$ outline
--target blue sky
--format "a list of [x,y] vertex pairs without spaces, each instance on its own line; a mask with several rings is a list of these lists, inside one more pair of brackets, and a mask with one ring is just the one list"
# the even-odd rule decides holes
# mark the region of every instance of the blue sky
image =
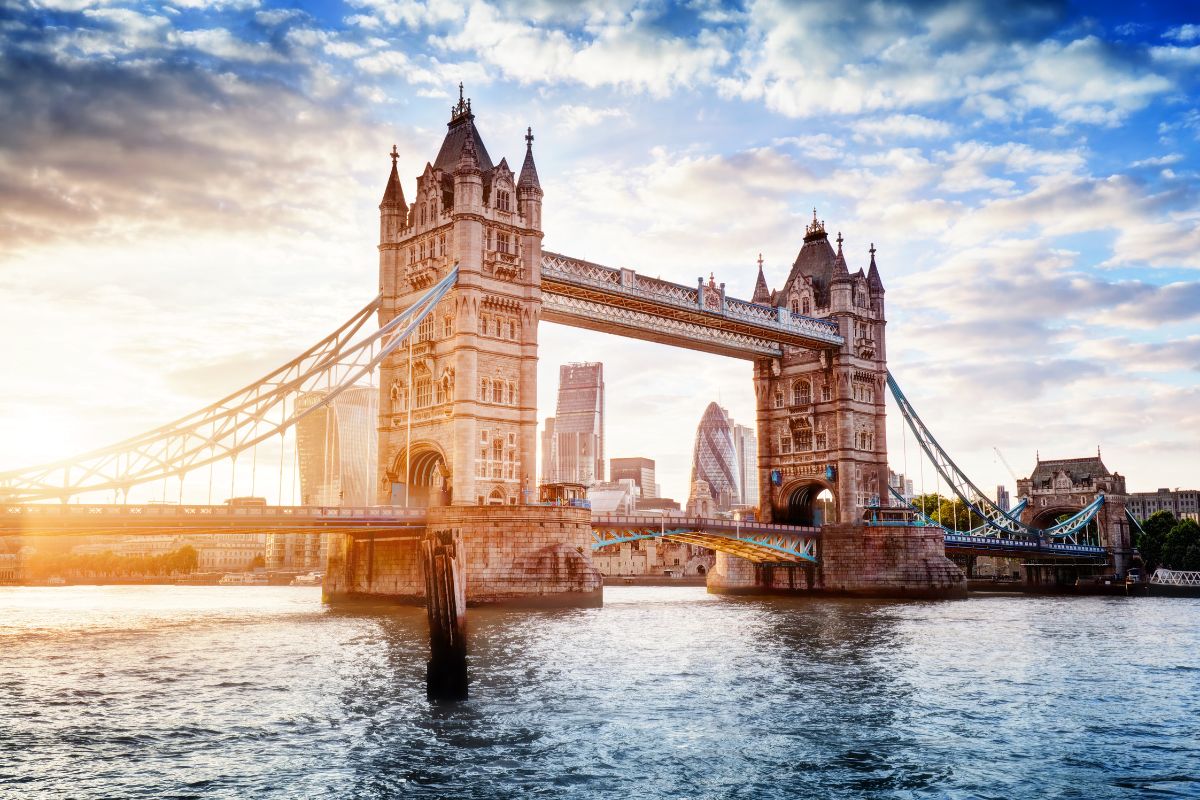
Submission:
[[[1200,14],[1184,4],[1039,3],[966,1],[890,2],[410,2],[375,0],[290,6],[246,0],[176,3],[0,0],[0,334],[11,344],[0,394],[0,469],[97,446],[208,402],[305,347],[374,296],[377,205],[396,142],[408,193],[439,142],[458,83],[464,81],[490,153],[517,163],[529,124],[544,188],[547,248],[688,283],[711,273],[749,297],[760,251],[773,288],[782,285],[815,205],[831,230],[844,232],[850,266],[864,266],[873,241],[888,294],[890,366],[938,435],[981,485],[1013,482],[991,452],[998,445],[1022,475],[1032,468],[1034,454],[1084,456],[1098,446],[1134,489],[1200,484],[1200,203],[1198,197]],[[718,396],[740,422],[754,420],[749,364],[548,326],[542,331],[541,414],[551,414],[558,363],[602,359],[608,380],[609,454],[656,457],[666,493],[684,499],[693,430],[706,404]],[[901,432],[892,414],[892,465],[903,469]]]

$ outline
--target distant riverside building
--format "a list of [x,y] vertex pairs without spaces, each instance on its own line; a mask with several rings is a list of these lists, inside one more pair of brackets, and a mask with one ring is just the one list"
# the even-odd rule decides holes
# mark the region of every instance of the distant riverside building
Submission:
[[739,477],[741,470],[733,434],[733,425],[727,412],[714,402],[708,405],[697,429],[693,454],[692,475],[692,490],[688,505],[690,510],[694,507],[708,507],[710,503],[716,511],[727,511],[739,503],[741,496]]
[[117,556],[129,558],[163,556],[185,547],[192,547],[197,553],[197,572],[239,572],[249,570],[256,559],[261,558],[265,560],[268,535],[259,533],[227,533],[217,535],[197,534],[185,535],[169,534],[150,536],[131,536],[109,541],[94,541],[74,546],[71,552],[81,554],[96,554],[110,552]]
[[[888,474],[888,482],[890,487],[901,494],[906,501],[910,501],[915,497],[914,490],[914,484],[911,478],[902,473],[898,473],[889,469]],[[885,498],[880,498],[882,505],[888,505],[898,502],[890,495]]]
[[1200,489],[1178,489],[1160,488],[1153,492],[1136,492],[1128,494],[1127,507],[1136,519],[1144,520],[1158,511],[1169,511],[1178,519],[1188,518],[1200,521]]
[[0,584],[8,584],[21,582],[22,576],[20,555],[16,553],[0,553]]
[[[366,387],[353,387],[342,392],[327,405],[310,412],[297,423],[298,455],[302,504],[336,506],[367,505],[372,503],[375,495],[377,460],[377,390]],[[321,534],[270,533],[266,545],[266,561],[268,569],[290,569],[307,570],[323,568],[326,559],[327,537]],[[297,399],[296,412],[301,413],[318,405],[327,396],[324,391],[306,393]]]
[[640,500],[658,497],[658,491],[656,481],[656,462],[652,459],[641,457],[610,458],[610,480],[616,482],[626,479],[633,480],[640,490]]
[[738,484],[740,488],[740,504],[744,506],[759,506],[758,468],[757,460],[758,450],[757,437],[753,428],[744,425],[734,424],[732,430],[738,467]]
[[547,420],[547,431],[543,435],[543,481],[554,483],[580,483],[588,486],[604,480],[604,394],[603,365],[599,363],[573,363],[560,366],[560,379],[555,417]]
[[587,494],[593,513],[609,513],[626,515],[633,514],[638,506],[639,489],[631,478],[597,483],[589,488]]

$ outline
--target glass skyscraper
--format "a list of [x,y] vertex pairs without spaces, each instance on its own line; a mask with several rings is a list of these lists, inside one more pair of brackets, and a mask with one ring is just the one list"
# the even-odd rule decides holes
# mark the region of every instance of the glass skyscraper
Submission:
[[[340,393],[330,404],[310,412],[296,424],[301,494],[300,504],[334,506],[367,505],[373,502],[377,465],[376,413],[378,390],[370,387],[353,387]],[[320,534],[303,534],[273,533],[268,536],[266,561],[270,569],[318,569],[324,566],[327,544],[326,537]],[[327,394],[318,390],[301,395],[296,402],[296,414],[318,406]]]
[[734,439],[732,422],[727,412],[713,401],[705,410],[697,430],[693,457],[692,482],[705,481],[718,510],[727,510],[740,502],[742,496],[739,480],[741,469]]
[[604,396],[603,363],[572,363],[560,366],[560,380],[555,417],[548,421],[545,437],[550,437],[549,446],[543,439],[543,458],[549,461],[543,465],[543,477],[548,482],[568,482],[589,485],[604,481]]

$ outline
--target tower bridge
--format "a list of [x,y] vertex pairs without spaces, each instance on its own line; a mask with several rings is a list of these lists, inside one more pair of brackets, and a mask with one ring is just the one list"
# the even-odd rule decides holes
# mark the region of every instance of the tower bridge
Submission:
[[[752,298],[732,298],[711,272],[692,286],[647,277],[635,269],[604,266],[543,249],[541,186],[528,130],[519,172],[488,154],[469,101],[459,96],[437,156],[422,169],[410,202],[404,193],[396,148],[380,206],[378,295],[338,330],[264,378],[185,418],[78,458],[0,474],[0,524],[8,531],[150,530],[173,526],[202,530],[317,530],[333,536],[324,590],[328,598],[382,596],[420,601],[426,592],[418,556],[420,535],[456,532],[463,546],[453,548],[471,602],[599,603],[602,579],[589,558],[592,549],[655,536],[705,544],[719,553],[708,579],[712,591],[822,591],[869,595],[956,596],[965,593],[964,575],[945,555],[955,547],[1025,548],[1033,528],[987,503],[934,440],[887,373],[885,291],[873,243],[865,266],[852,271],[840,232],[833,242],[815,210],[787,279],[778,290],[769,289],[760,265]],[[757,414],[759,483],[764,489],[755,524],[699,519],[682,523],[593,517],[587,509],[541,505],[534,498],[537,421],[536,394],[539,323],[544,320],[752,361]],[[213,464],[239,460],[368,379],[378,386],[376,506],[358,508],[274,507],[254,511],[182,504],[186,476],[208,468],[210,496]],[[922,447],[958,495],[989,522],[980,542],[960,541],[905,514],[872,520],[888,487],[885,392],[889,386]],[[131,488],[158,481],[177,481],[180,504],[174,507],[38,505],[111,493],[117,500]],[[1128,551],[1128,533],[1101,521],[1101,544],[1114,554]],[[817,496],[831,493],[829,514],[817,517]]]

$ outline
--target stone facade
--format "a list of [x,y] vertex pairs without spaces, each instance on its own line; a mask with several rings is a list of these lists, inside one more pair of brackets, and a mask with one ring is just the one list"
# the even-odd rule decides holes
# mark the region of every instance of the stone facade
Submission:
[[460,97],[439,154],[421,173],[412,205],[406,204],[395,161],[380,209],[380,256],[381,326],[410,307],[457,263],[459,272],[455,286],[420,327],[411,347],[400,347],[382,367],[379,411],[379,502],[420,506],[476,504],[509,505],[527,502],[533,487],[537,428],[536,411],[537,326],[540,314],[541,191],[532,154],[532,134],[526,137],[525,162],[518,178],[504,159],[494,165],[475,126],[470,104]]
[[600,572],[606,577],[651,576],[704,576],[711,570],[715,560],[713,551],[696,545],[662,540],[640,540],[602,548],[593,552],[592,561]]
[[1048,460],[1038,459],[1035,469],[1028,478],[1017,480],[1017,496],[1028,498],[1030,502],[1021,516],[1022,522],[1036,528],[1048,528],[1065,515],[1074,515],[1101,495],[1106,499],[1095,522],[1100,545],[1111,549],[1113,553],[1113,567],[1118,576],[1125,576],[1132,556],[1132,543],[1130,527],[1125,511],[1127,499],[1125,477],[1111,471],[1103,463],[1099,453],[1094,457]]
[[[753,367],[758,417],[758,456],[761,520],[798,524],[849,522],[861,518],[863,506],[877,503],[888,487],[884,395],[886,368],[884,291],[872,250],[868,272],[849,273],[839,234],[835,253],[816,214],[784,287],[772,295],[772,303],[794,314],[835,321],[846,344],[819,351],[787,348],[782,359],[759,359]],[[817,500],[824,489],[833,495],[827,508]]]
[[761,565],[720,553],[708,578],[709,592],[726,594],[828,594],[875,597],[920,598],[958,598],[967,596],[963,572],[945,556],[941,534],[918,528],[869,527],[851,524],[824,525],[818,547],[819,563],[814,565]]
[[[453,529],[462,533],[466,567],[466,597],[469,605],[496,604],[543,606],[565,605],[582,606],[601,604],[603,579],[590,560],[591,527],[589,510],[563,507],[518,506],[511,507],[443,506],[429,509],[427,530]],[[402,602],[423,603],[425,590],[416,537],[383,534],[376,538],[341,535],[333,537],[324,587],[326,600],[384,598]]]

